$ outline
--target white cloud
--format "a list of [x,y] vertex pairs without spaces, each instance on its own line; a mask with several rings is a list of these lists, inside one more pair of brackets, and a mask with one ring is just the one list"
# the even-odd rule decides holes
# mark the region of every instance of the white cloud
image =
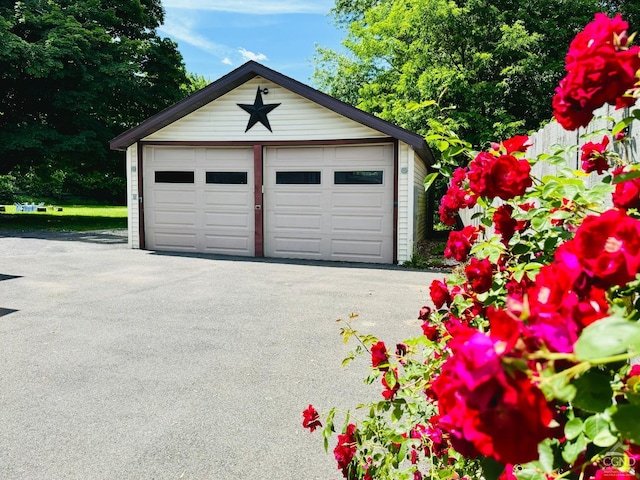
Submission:
[[267,56],[261,53],[255,53],[247,50],[243,48],[239,48],[238,51],[241,55],[245,61],[253,60],[254,61],[264,61],[268,60]]
[[193,27],[193,21],[187,18],[181,18],[174,16],[165,18],[165,24],[161,26],[158,30],[176,40],[181,41],[201,49],[218,57],[225,57],[233,51],[230,47],[213,42],[207,38],[194,32]]
[[164,0],[162,5],[166,8],[218,11],[258,15],[271,14],[327,14],[334,4],[332,0],[216,0]]
[[232,66],[233,64],[233,62],[227,57],[225,57],[222,61],[223,64]]

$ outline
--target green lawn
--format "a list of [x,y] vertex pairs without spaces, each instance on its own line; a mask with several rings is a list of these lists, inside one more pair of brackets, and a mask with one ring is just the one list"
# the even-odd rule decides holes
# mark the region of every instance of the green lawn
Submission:
[[[46,212],[20,212],[16,213],[14,205],[5,205],[6,212],[0,212],[0,229],[31,230],[80,231],[110,229],[127,229],[127,206],[86,206],[76,205],[48,207]],[[61,207],[62,211],[56,211]]]

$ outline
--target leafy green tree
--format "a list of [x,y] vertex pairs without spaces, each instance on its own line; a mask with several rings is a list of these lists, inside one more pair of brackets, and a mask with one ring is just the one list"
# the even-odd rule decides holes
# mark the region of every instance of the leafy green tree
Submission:
[[314,81],[324,91],[358,107],[415,131],[427,133],[430,123],[438,122],[457,131],[477,147],[493,139],[506,138],[519,131],[534,129],[551,117],[550,97],[563,73],[566,47],[577,31],[592,19],[596,11],[622,11],[632,26],[640,24],[640,8],[634,0],[618,0],[612,3],[599,0],[460,0],[337,0],[333,13],[336,23],[346,29],[347,35],[343,43],[349,53],[343,54],[323,48],[317,50]]
[[187,82],[181,86],[181,88],[185,97],[190,95],[198,91],[207,86],[211,82],[205,77],[201,75],[189,72],[187,75]]
[[157,35],[156,28],[162,24],[164,12],[159,0],[56,0],[26,0],[20,1],[0,0],[0,159],[0,174],[11,172],[20,178],[30,174],[44,178],[63,172],[65,189],[77,194],[90,194],[111,199],[125,194],[122,154],[109,151],[107,140],[185,96],[180,87],[188,83],[182,59],[174,42]]

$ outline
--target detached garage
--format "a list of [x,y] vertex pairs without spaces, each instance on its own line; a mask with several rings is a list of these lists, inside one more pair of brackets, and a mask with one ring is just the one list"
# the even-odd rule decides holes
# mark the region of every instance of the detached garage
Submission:
[[426,227],[426,199],[422,185],[433,156],[422,137],[359,110],[255,62],[249,62],[196,93],[110,141],[112,149],[126,151],[128,179],[129,245],[133,248],[233,255],[379,263],[403,262],[411,257],[416,242],[423,238]]

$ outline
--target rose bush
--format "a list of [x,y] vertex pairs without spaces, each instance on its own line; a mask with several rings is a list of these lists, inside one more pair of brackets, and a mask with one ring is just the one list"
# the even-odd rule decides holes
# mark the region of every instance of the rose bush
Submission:
[[[640,117],[640,109],[615,124],[606,135],[581,147],[581,172],[575,172],[566,162],[572,151],[562,149],[528,158],[529,138],[523,135],[491,145],[490,150],[473,154],[465,143],[450,134],[434,133],[442,147],[441,172],[451,172],[451,183],[439,210],[443,222],[453,224],[458,210],[480,205],[479,224],[451,233],[444,255],[464,263],[446,278],[432,282],[429,289],[432,305],[421,308],[422,334],[390,349],[374,336],[357,334],[350,321],[342,331],[346,339],[355,336],[361,342],[356,350],[371,355],[371,371],[367,383],[380,382],[381,400],[362,407],[360,418],[348,411],[333,454],[346,479],[376,479],[473,478],[518,480],[640,478],[640,366],[630,363],[640,352],[640,165],[630,155],[624,130]],[[601,104],[632,107],[640,95],[640,47],[634,46],[625,21],[600,14],[571,43],[567,57],[567,75],[560,83],[553,101],[555,118],[567,129],[587,125]],[[542,161],[552,163],[560,173],[538,179],[531,177],[531,168]],[[323,432],[326,450],[335,431],[336,408],[326,414]],[[303,413],[303,425],[313,431],[322,423],[311,404]],[[454,158],[466,154],[471,160],[467,168],[456,168]],[[602,182],[591,187],[583,179],[591,173],[600,174]]]

